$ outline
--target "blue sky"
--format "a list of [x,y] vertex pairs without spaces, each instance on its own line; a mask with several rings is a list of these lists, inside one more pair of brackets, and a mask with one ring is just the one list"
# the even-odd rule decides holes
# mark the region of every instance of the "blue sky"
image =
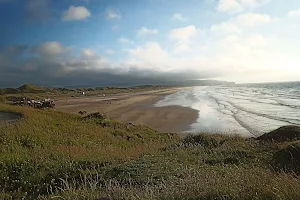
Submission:
[[125,82],[146,80],[150,82],[164,80],[195,79],[215,79],[244,82],[292,81],[299,80],[300,74],[300,0],[260,0],[129,0],[11,0],[0,0],[0,24],[1,28],[0,39],[0,84],[6,85],[29,81],[40,84],[67,83],[71,85],[81,76],[82,83],[102,83],[108,80],[113,83],[112,79]]
[[[114,48],[119,48],[118,39],[122,37],[126,37],[141,43],[152,38],[136,37],[137,31],[143,27],[151,29],[159,29],[160,32],[167,32],[171,29],[181,26],[190,25],[191,22],[200,27],[205,27],[211,22],[204,20],[191,20],[204,18],[211,16],[216,19],[211,19],[217,21],[217,16],[213,16],[212,10],[214,4],[204,1],[192,0],[187,5],[185,1],[147,0],[135,0],[127,1],[121,0],[117,1],[105,0],[91,0],[87,1],[83,0],[66,0],[58,1],[54,0],[50,1],[40,0],[45,2],[48,15],[41,18],[37,17],[28,19],[26,12],[27,1],[12,1],[6,0],[7,2],[1,4],[1,27],[5,27],[6,37],[1,38],[1,45],[7,45],[24,43],[34,45],[48,41],[59,41],[65,45],[76,45],[77,48],[98,48],[102,46]],[[83,6],[88,9],[91,15],[83,20],[65,21],[62,20],[62,13],[71,6]],[[180,13],[184,16],[188,15],[191,19],[182,21],[172,19],[173,14]],[[158,40],[162,41],[166,39],[167,35],[157,34],[153,40]],[[108,18],[108,11],[116,14],[120,17]]]

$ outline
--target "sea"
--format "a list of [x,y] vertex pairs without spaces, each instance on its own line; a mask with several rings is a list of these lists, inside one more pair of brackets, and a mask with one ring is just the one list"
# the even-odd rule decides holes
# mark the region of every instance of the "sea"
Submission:
[[184,132],[196,133],[203,132],[207,133],[236,134],[247,137],[256,137],[286,125],[300,125],[300,82],[286,82],[282,83],[245,84],[210,86],[201,86],[186,88],[168,96],[156,103],[155,106],[160,107],[174,105],[188,107],[199,111],[199,115],[197,121],[190,126],[190,129]]

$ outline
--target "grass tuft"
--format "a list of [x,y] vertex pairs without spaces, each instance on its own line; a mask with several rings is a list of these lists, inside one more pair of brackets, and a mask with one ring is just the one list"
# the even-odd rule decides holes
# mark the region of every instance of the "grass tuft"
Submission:
[[295,141],[297,142],[291,142],[284,145],[281,149],[274,153],[273,160],[273,164],[276,169],[281,171],[290,172],[294,172],[298,174],[300,174],[300,141]]

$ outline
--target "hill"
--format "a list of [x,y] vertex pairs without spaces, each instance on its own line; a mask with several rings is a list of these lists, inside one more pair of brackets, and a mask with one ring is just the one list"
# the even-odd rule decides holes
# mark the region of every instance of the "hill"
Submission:
[[166,86],[140,85],[142,86],[134,87],[106,87],[84,88],[50,88],[42,87],[30,84],[25,84],[17,88],[4,88],[0,89],[0,95],[23,94],[39,94],[47,93],[47,95],[60,95],[68,94],[71,96],[77,95],[82,93],[82,91],[88,91],[88,93],[92,95],[95,94],[99,94],[99,92],[104,92],[108,94],[112,94],[124,92],[144,91],[149,90],[157,90],[167,88]]
[[287,141],[300,140],[300,127],[296,126],[283,126],[285,127],[281,127],[275,130],[265,134],[257,138],[257,139],[267,141],[271,141],[282,142]]
[[20,90],[13,88],[3,88],[5,89],[0,89],[0,95],[9,94],[16,94],[20,93]]
[[30,84],[25,84],[23,85],[18,88],[17,88],[20,92],[25,93],[36,93],[45,91],[46,89],[42,87]]
[[[259,140],[247,139],[234,136],[198,134],[181,139],[173,134],[159,133],[146,127],[112,121],[99,114],[90,115],[82,117],[77,115],[60,112],[53,110],[40,110],[24,107],[16,107],[0,104],[0,110],[22,113],[24,118],[12,124],[0,123],[0,199],[98,199],[105,197],[112,199],[274,199],[300,199],[300,181],[290,167],[289,158],[283,161],[277,158],[287,154],[296,143],[276,143]],[[291,161],[296,164],[299,160]]]
[[10,94],[14,94],[31,93],[41,93],[46,91],[47,89],[42,87],[30,84],[25,84],[17,88],[4,88],[0,89],[0,95]]

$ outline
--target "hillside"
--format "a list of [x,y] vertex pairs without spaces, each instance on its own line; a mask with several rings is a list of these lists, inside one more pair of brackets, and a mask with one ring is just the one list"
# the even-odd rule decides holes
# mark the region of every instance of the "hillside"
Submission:
[[45,88],[38,86],[30,84],[25,84],[23,85],[18,88],[17,88],[20,92],[25,93],[34,93],[46,91],[46,88]]
[[[276,199],[300,199],[300,179],[295,175],[300,172],[293,169],[300,164],[298,157],[293,156],[285,160],[280,159],[298,144],[296,141],[277,143],[258,140],[241,138],[236,136],[214,135],[199,134],[181,139],[173,134],[159,133],[146,127],[112,121],[101,115],[80,116],[51,110],[38,110],[25,107],[16,107],[0,104],[0,111],[8,111],[22,113],[23,117],[20,121],[13,123],[0,123],[0,199],[99,199],[104,196],[113,199]],[[292,153],[297,155],[298,150]]]
[[108,90],[113,90],[144,89],[149,89],[162,88],[176,86],[202,86],[225,85],[234,85],[235,83],[233,82],[213,80],[186,80],[184,81],[164,81],[166,82],[159,81],[155,83],[149,84],[129,84],[127,88],[123,86],[127,84],[118,84],[117,86],[111,85],[106,85],[101,87],[99,86],[91,86],[87,87],[81,86],[71,87],[73,86],[64,87],[48,88],[30,84],[25,84],[17,88],[0,88],[0,95],[7,94],[33,93],[54,92],[61,92],[84,91],[88,90],[89,91]]
[[6,88],[0,89],[0,103],[10,103],[17,99],[21,99],[25,98],[39,100],[51,98],[51,99],[69,97],[67,98],[71,98],[82,97],[84,91],[84,96],[96,96],[98,95],[103,96],[103,94],[108,95],[112,94],[127,93],[133,93],[140,92],[153,91],[172,88],[165,86],[153,86],[149,85],[137,87],[107,87],[85,88],[48,88],[27,84],[26,84],[16,88]]
[[0,89],[0,95],[10,94],[14,94],[31,93],[41,93],[46,91],[47,89],[42,87],[29,84],[25,84],[17,88],[4,88]]
[[0,95],[20,94],[24,94],[28,95],[33,94],[41,94],[46,93],[49,95],[54,95],[58,94],[63,95],[61,94],[77,95],[83,91],[87,91],[89,95],[90,94],[93,94],[101,92],[110,93],[131,92],[136,91],[153,90],[167,88],[166,86],[143,85],[139,86],[127,87],[106,87],[84,88],[59,88],[61,87],[55,88],[48,88],[34,85],[30,84],[25,84],[17,88],[4,88],[0,89]]
[[3,88],[5,89],[0,89],[0,95],[9,94],[16,94],[20,93],[20,90],[13,88]]
[[258,137],[259,140],[269,141],[273,141],[280,142],[287,141],[300,140],[300,127],[296,126],[284,126],[286,127],[282,127]]

